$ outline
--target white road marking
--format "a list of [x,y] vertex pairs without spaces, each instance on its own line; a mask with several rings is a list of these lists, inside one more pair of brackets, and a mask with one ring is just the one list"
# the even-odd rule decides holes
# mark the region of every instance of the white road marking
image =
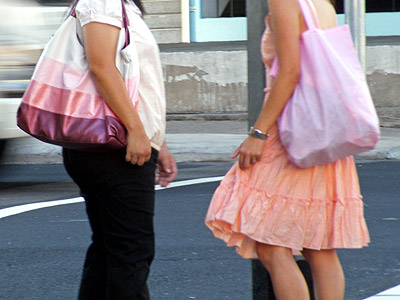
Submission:
[[[179,187],[184,186],[198,184],[213,182],[220,181],[223,179],[223,176],[219,176],[221,177],[216,177],[202,178],[187,180],[183,181],[173,182],[168,185],[167,189],[171,188],[175,187]],[[159,190],[166,189],[157,185],[155,190]]]
[[400,298],[400,285],[394,287],[379,293],[377,295],[364,299],[365,300],[399,300]]
[[14,215],[20,214],[26,212],[43,208],[56,206],[70,204],[81,202],[83,201],[83,198],[79,197],[80,198],[76,198],[61,200],[50,201],[44,202],[34,203],[5,208],[0,210],[0,219],[3,218]]
[[[81,196],[77,198],[51,201],[40,202],[21,205],[0,209],[0,219],[11,216],[38,209],[56,206],[63,205],[78,203],[85,201]],[[222,176],[218,177],[214,177],[194,179],[175,182],[171,183],[167,188],[181,187],[184,186],[199,184],[212,182],[221,181],[223,177]],[[161,190],[166,189],[158,185],[154,188],[157,190]]]
[[389,218],[382,218],[383,221],[397,221],[400,219],[398,218],[391,217]]
[[[19,214],[30,211],[48,207],[78,203],[85,200],[81,197],[76,198],[35,203],[22,205],[1,209],[0,210],[0,219],[10,216]],[[220,181],[223,179],[223,175],[219,177],[215,177],[194,179],[175,182],[171,183],[167,188],[164,188],[158,185],[154,188],[157,190],[161,190],[171,188],[206,183]],[[400,300],[400,285],[399,285],[377,294],[377,295],[364,299],[365,300]]]

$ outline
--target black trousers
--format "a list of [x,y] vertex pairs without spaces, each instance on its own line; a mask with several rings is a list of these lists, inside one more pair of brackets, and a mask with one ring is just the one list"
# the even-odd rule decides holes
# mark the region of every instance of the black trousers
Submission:
[[85,199],[87,213],[92,231],[92,242],[87,252],[79,293],[79,300],[139,300],[150,299],[146,282],[148,277],[155,250],[153,218],[154,214],[154,202],[155,192],[154,188],[156,163],[158,152],[153,149],[151,159],[141,167],[125,162],[125,151],[103,154],[88,153],[64,149],[63,154],[66,170],[79,187],[82,195]]

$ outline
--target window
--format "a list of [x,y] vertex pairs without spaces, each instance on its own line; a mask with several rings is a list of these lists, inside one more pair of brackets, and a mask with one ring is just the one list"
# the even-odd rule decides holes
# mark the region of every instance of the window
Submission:
[[[400,0],[366,0],[366,10],[368,13],[377,12],[396,12],[400,11]],[[337,13],[341,14],[344,13],[344,0],[336,0],[336,5]]]
[[202,18],[208,18],[229,17],[246,17],[246,0],[202,0]]

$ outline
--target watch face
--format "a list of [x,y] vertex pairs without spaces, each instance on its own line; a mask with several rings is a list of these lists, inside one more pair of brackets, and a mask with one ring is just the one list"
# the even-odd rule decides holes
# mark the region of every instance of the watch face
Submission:
[[266,140],[269,135],[270,134],[262,132],[260,129],[255,129],[254,127],[250,127],[249,135],[251,135],[253,137],[258,138],[256,139]]
[[258,129],[253,129],[255,128],[251,127],[249,132],[249,136],[250,135],[256,138],[263,139],[261,140],[266,140],[269,135],[267,133],[263,133],[262,131]]
[[264,135],[259,132],[256,131],[255,133],[256,137],[261,138],[259,139],[264,139],[265,138]]

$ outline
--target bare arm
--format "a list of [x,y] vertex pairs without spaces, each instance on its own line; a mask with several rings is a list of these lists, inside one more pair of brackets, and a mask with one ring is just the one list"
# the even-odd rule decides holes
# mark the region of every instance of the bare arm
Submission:
[[115,65],[115,59],[120,28],[106,24],[93,22],[88,24],[83,27],[83,37],[86,56],[91,74],[100,93],[103,98],[127,129],[128,137],[126,160],[134,164],[142,165],[151,158],[151,146],[140,119],[130,99],[123,79],[119,71]]
[[165,142],[165,140],[159,152],[158,159],[158,163],[156,177],[156,182],[160,184],[162,187],[166,187],[168,184],[174,180],[178,172],[177,168],[176,163]]
[[[300,37],[301,33],[300,29],[301,15],[297,0],[269,0],[268,2],[270,11],[276,50],[279,63],[279,72],[272,86],[266,102],[257,120],[254,125],[254,127],[266,133],[276,121],[288,100],[291,96],[298,82],[300,75]],[[239,156],[239,166],[244,169],[249,167],[251,163],[259,160],[263,150],[265,141],[249,136],[235,152],[233,158]]]
[[292,94],[294,89],[298,82],[300,75],[300,26],[301,16],[298,4],[296,0],[269,0],[269,6],[271,13],[271,19],[276,50],[279,63],[279,71],[269,94],[268,99],[254,126],[266,133],[276,121],[282,110]]

